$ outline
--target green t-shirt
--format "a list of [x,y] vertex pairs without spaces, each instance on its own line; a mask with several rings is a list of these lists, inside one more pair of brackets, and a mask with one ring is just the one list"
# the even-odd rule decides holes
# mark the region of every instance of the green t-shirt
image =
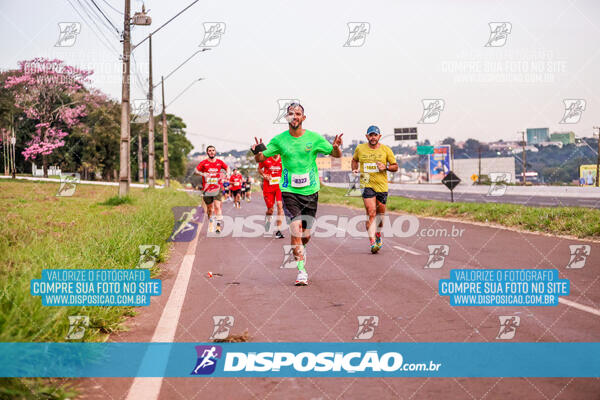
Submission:
[[270,157],[277,154],[281,155],[282,165],[282,173],[279,185],[282,192],[289,192],[304,195],[310,195],[320,190],[320,184],[316,161],[317,155],[319,153],[327,155],[331,154],[333,147],[324,137],[317,133],[306,129],[303,135],[297,138],[292,136],[288,130],[274,137],[268,144],[266,150],[262,153],[266,157]]

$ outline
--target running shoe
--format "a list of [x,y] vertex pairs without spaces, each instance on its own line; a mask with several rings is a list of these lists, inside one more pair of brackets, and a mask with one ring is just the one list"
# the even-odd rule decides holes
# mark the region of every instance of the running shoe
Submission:
[[270,228],[271,222],[270,220],[266,220],[265,223],[265,232],[269,232]]
[[376,245],[377,243],[380,249],[383,245],[382,237],[381,234],[376,234]]
[[281,231],[278,230],[275,234],[275,238],[276,236],[279,240],[280,239],[284,238],[284,236],[281,232]]
[[219,223],[217,223],[216,228],[216,232],[217,234],[221,233],[221,224]]
[[210,233],[214,232],[214,226],[212,221],[209,221],[208,230],[209,234]]
[[373,254],[377,253],[379,250],[381,246],[376,242],[378,241],[373,241],[370,246],[371,252]]
[[295,284],[297,286],[306,286],[308,283],[308,275],[305,269],[301,271],[299,271],[296,279]]

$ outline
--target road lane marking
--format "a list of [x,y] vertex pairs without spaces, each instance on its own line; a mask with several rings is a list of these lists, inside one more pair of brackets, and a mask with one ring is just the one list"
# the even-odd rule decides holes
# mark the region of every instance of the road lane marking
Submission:
[[562,297],[559,297],[559,303],[578,309],[582,311],[588,312],[597,316],[600,316],[600,310],[584,305],[566,299]]
[[[188,245],[177,275],[176,280],[170,294],[154,332],[151,342],[173,342],[188,286],[195,257],[196,248],[203,224],[199,223],[197,230],[197,234],[193,241]],[[158,399],[162,385],[163,377],[135,377],[128,393],[126,400],[135,400],[139,399],[152,400]],[[146,360],[153,357],[147,352],[142,363],[142,366]]]
[[400,246],[394,245],[393,247],[397,249],[408,253],[414,255],[422,255],[422,253],[414,251],[410,249],[405,248]]

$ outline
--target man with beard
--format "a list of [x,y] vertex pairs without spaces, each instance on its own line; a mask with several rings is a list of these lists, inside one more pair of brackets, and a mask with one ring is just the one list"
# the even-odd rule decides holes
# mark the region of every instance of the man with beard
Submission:
[[381,236],[381,229],[385,212],[388,193],[388,182],[387,171],[395,172],[399,169],[394,155],[391,149],[386,145],[379,143],[381,136],[378,126],[370,126],[366,132],[367,143],[363,143],[358,145],[355,150],[352,161],[352,172],[361,174],[361,188],[363,189],[362,196],[368,218],[366,226],[370,241],[371,251],[373,254],[377,253],[383,244]]
[[279,185],[282,195],[284,212],[289,222],[291,237],[291,243],[298,270],[298,274],[295,283],[298,287],[308,285],[308,277],[305,266],[304,249],[310,239],[310,230],[317,211],[318,199],[318,192],[320,188],[319,176],[316,162],[316,158],[319,153],[339,158],[342,154],[342,134],[336,135],[332,145],[321,134],[302,128],[302,123],[306,119],[303,106],[298,103],[291,103],[287,109],[287,118],[289,129],[274,137],[265,148],[262,139],[255,138],[255,143],[251,148],[255,156],[255,160],[260,163],[277,154],[281,155],[282,167],[282,173]]
[[221,187],[224,174],[220,171],[223,169],[229,174],[229,167],[221,160],[216,158],[216,148],[210,144],[206,150],[208,158],[201,161],[194,170],[194,174],[203,176],[203,200],[206,205],[209,221],[208,232],[213,232],[215,216],[216,216],[216,233],[220,233],[222,228],[222,213],[221,208],[222,194]]

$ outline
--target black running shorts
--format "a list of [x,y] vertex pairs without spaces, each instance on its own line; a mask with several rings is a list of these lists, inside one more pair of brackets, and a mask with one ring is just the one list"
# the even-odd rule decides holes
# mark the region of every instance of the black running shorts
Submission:
[[288,223],[295,220],[302,220],[302,227],[306,230],[311,228],[316,216],[318,201],[318,192],[310,195],[303,195],[287,192],[282,192],[282,197],[284,213],[286,216]]
[[382,203],[382,204],[386,204],[387,200],[388,192],[375,192],[372,188],[366,187],[368,188],[364,188],[362,195],[363,198],[369,198],[376,197],[376,201]]

